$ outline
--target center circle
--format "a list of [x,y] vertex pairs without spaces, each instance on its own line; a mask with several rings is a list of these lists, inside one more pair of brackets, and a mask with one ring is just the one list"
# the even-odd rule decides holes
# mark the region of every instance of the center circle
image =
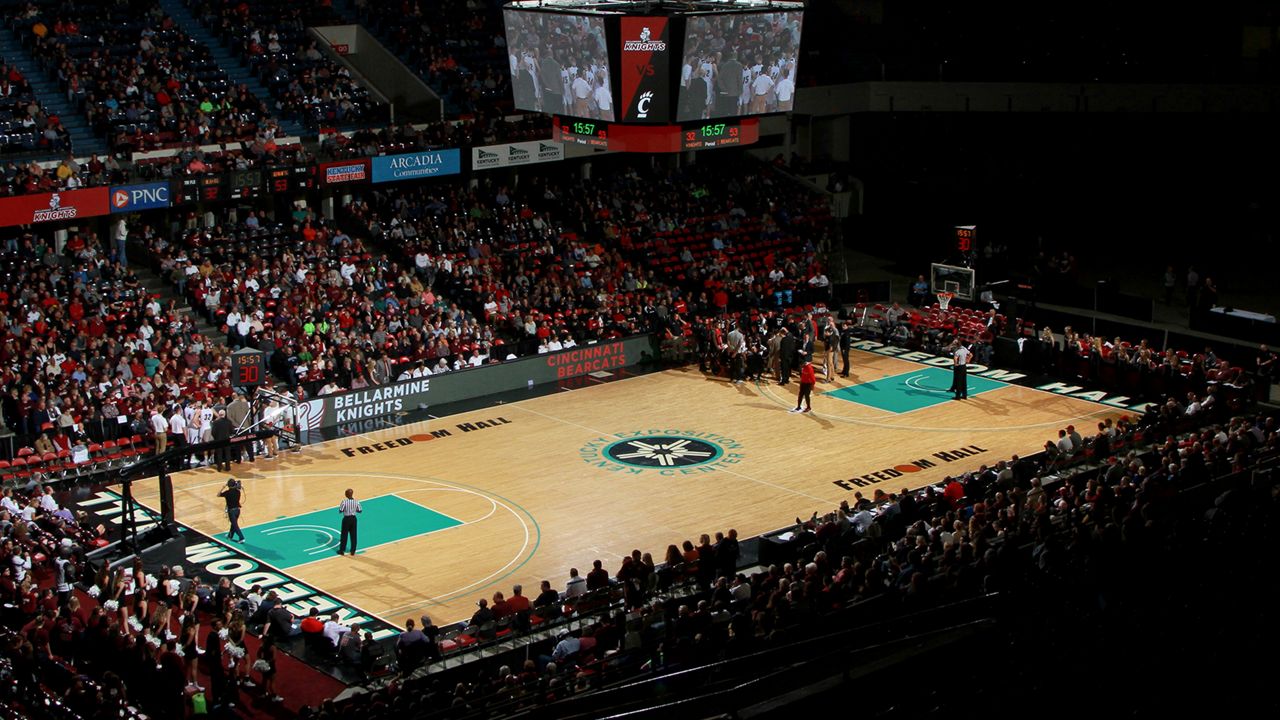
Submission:
[[719,445],[703,440],[672,435],[651,435],[616,441],[605,447],[603,454],[611,460],[620,464],[642,468],[682,468],[702,465],[714,462],[722,456],[724,451]]

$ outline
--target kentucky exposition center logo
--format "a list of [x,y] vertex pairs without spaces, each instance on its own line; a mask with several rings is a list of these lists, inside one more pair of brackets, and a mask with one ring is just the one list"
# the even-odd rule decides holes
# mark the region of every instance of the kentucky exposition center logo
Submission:
[[602,469],[635,474],[653,470],[665,475],[688,474],[713,471],[725,465],[738,463],[743,456],[739,451],[742,444],[718,434],[681,430],[650,430],[620,433],[595,439],[578,451],[584,462]]

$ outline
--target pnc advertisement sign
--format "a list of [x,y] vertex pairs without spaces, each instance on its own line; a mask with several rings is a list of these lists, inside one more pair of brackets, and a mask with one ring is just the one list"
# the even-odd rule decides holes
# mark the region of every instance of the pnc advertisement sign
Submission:
[[623,122],[666,123],[669,119],[669,93],[668,84],[670,61],[669,19],[664,17],[622,17],[621,22],[622,52],[621,93]]
[[170,187],[167,182],[111,187],[110,192],[110,212],[118,213],[169,207],[171,203]]
[[104,187],[94,188],[27,195],[0,199],[0,226],[26,225],[65,220],[72,220],[109,214],[108,189]]

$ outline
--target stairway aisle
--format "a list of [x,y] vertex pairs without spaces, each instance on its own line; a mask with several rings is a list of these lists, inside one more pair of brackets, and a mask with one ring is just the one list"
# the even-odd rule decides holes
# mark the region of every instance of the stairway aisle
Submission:
[[[93,154],[101,156],[106,154],[108,147],[105,139],[95,136],[83,114],[66,96],[56,79],[47,74],[35,59],[11,32],[6,29],[0,29],[0,57],[18,69],[30,84],[40,103],[48,113],[57,115],[70,134],[73,154],[83,157]],[[50,157],[59,156],[59,152],[49,152]]]
[[[274,100],[269,91],[248,68],[242,65],[238,57],[224,46],[216,35],[207,29],[191,11],[182,0],[160,0],[159,5],[188,35],[208,48],[213,59],[235,85],[245,85],[257,99],[266,103],[268,107],[274,107]],[[303,126],[295,121],[278,118],[280,127],[286,135],[301,136],[305,132]]]
[[[187,298],[178,295],[173,285],[153,271],[148,265],[131,262],[129,267],[137,277],[141,286],[152,296],[157,296],[162,305],[166,305],[172,300],[176,300],[176,306],[179,312],[191,317],[200,334],[215,344],[225,344],[227,335],[207,322],[203,315],[189,306]],[[135,252],[135,248],[131,246],[130,253]],[[137,252],[146,252],[138,247]]]

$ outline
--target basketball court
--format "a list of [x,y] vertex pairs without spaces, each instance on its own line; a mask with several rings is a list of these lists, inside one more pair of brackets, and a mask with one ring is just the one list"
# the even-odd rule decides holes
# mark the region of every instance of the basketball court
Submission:
[[[797,517],[830,510],[853,493],[915,489],[1011,455],[1035,452],[1069,422],[1088,432],[1098,421],[1127,412],[1121,408],[971,374],[968,401],[951,401],[949,370],[878,353],[854,351],[852,377],[816,387],[813,414],[792,414],[797,384],[731,384],[688,367],[622,379],[304,447],[274,460],[232,466],[244,484],[243,545],[226,543],[227,524],[218,492],[228,476],[205,467],[173,475],[177,521],[250,557],[392,624],[427,613],[438,625],[471,617],[477,599],[520,583],[534,596],[541,578],[562,590],[570,566],[586,572],[597,558],[612,572],[634,547],[652,553],[660,563],[667,545],[733,527],[745,538],[782,527]],[[357,556],[337,556],[340,500],[349,487],[363,503]],[[155,491],[137,494],[143,505],[157,508]]]

